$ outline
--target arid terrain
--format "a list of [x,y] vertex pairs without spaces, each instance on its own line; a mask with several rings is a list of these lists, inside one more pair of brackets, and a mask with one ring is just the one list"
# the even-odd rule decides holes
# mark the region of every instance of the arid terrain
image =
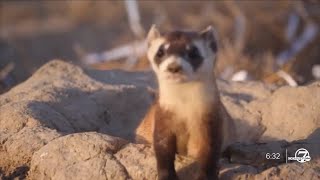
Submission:
[[[220,162],[220,180],[236,179],[249,180],[269,179],[316,180],[320,179],[320,45],[320,3],[311,1],[188,1],[138,1],[140,14],[141,34],[134,33],[128,20],[127,7],[123,1],[0,1],[0,180],[19,179],[54,179],[61,180],[84,179],[130,179],[137,180],[157,178],[156,163],[153,150],[150,144],[139,144],[134,141],[134,131],[154,99],[157,87],[154,77],[144,53],[123,55],[123,47],[131,47],[131,43],[143,42],[147,29],[154,23],[158,25],[161,31],[167,31],[177,28],[199,30],[213,24],[219,36],[219,51],[217,65],[213,71],[218,75],[217,83],[221,93],[222,102],[236,124],[237,142],[229,147],[223,152]],[[176,167],[180,180],[197,179],[198,165],[189,157],[177,156]],[[295,157],[300,147],[308,150],[311,161],[302,163],[286,158]],[[118,53],[115,59],[105,59],[98,63],[88,63],[88,55],[98,55],[89,57],[101,58],[103,51],[110,55],[111,50]]]
[[[156,179],[156,173],[154,153],[149,144],[136,144],[133,140],[135,130],[153,99],[155,90],[152,72],[131,72],[120,70],[106,70],[106,71],[83,69],[59,60],[50,62],[39,69],[27,80],[0,96],[0,178],[5,179],[20,178],[37,179]],[[320,151],[320,117],[320,81],[315,82],[307,86],[274,88],[260,82],[249,82],[241,83],[218,80],[223,102],[235,122],[238,135],[237,143],[227,148],[221,161],[221,168],[220,175],[221,179],[286,179],[319,179]],[[180,156],[175,164],[181,179],[194,179],[197,174],[197,166],[192,159]],[[289,156],[294,156],[295,151],[300,148],[305,148],[310,152],[311,161],[303,164],[298,162],[290,161],[286,165],[285,154],[286,150]],[[266,153],[279,153],[279,159],[273,159],[267,158]]]

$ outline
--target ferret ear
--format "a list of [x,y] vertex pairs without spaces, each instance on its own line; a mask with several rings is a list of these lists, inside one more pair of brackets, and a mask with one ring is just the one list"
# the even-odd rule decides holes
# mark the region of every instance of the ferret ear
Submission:
[[150,29],[147,36],[147,41],[148,45],[149,45],[151,41],[157,38],[161,37],[161,35],[155,24],[153,24]]
[[206,44],[211,48],[213,52],[216,52],[217,50],[217,40],[216,36],[217,38],[216,32],[212,26],[208,26],[206,29],[200,32],[200,36],[207,42]]

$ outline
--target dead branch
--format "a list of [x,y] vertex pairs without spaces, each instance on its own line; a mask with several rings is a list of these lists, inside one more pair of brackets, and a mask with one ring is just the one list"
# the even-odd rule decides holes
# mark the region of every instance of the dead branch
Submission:
[[[131,66],[137,62],[138,58],[144,55],[146,51],[146,43],[143,41],[135,41],[135,42],[128,44],[109,50],[105,51],[101,53],[91,53],[87,54],[78,46],[75,47],[75,50],[83,64],[90,65],[109,61],[113,61],[123,59],[127,60],[126,65]],[[135,0],[125,0],[125,4],[127,12],[129,24],[130,28],[137,38],[144,38],[145,32],[140,22],[140,16],[137,1]]]
[[289,42],[292,42],[297,32],[298,28],[298,27],[300,20],[299,16],[295,13],[291,13],[289,17],[287,26],[286,31],[286,37]]
[[0,81],[2,81],[8,77],[8,76],[13,70],[15,66],[16,65],[12,62],[11,62],[5,66],[1,71],[0,69]]
[[308,15],[303,6],[301,3],[297,3],[296,5],[295,3],[296,10],[302,18],[303,19],[305,20],[307,24],[304,29],[300,36],[293,38],[292,43],[289,48],[285,50],[278,54],[277,58],[276,56],[276,61],[278,65],[282,65],[286,63],[300,52],[309,44],[314,40],[318,32],[318,27],[309,17],[308,19]]
[[125,0],[125,2],[127,13],[128,18],[130,27],[132,31],[135,35],[135,36],[139,38],[143,38],[145,34],[145,32],[141,24],[140,19],[140,15],[138,5],[136,0]]
[[145,54],[147,47],[146,42],[144,41],[135,41],[135,42],[118,47],[101,53],[91,53],[86,55],[81,58],[82,63],[87,64],[85,65],[90,65],[104,62],[117,60],[122,59],[128,59],[130,60],[129,64],[134,64],[137,59]]
[[242,52],[243,49],[245,44],[246,23],[246,17],[238,6],[234,1],[224,1],[224,2],[234,18],[234,30],[235,34],[234,39],[234,45],[236,49],[239,53]]

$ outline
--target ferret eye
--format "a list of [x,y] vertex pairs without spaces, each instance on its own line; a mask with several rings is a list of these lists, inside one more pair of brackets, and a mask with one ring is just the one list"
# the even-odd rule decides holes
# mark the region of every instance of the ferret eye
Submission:
[[188,54],[187,54],[190,59],[194,59],[200,57],[199,51],[198,51],[197,47],[193,47],[195,46],[191,47],[191,48],[188,52]]
[[156,54],[157,59],[158,58],[162,58],[163,57],[165,53],[163,45],[161,45]]

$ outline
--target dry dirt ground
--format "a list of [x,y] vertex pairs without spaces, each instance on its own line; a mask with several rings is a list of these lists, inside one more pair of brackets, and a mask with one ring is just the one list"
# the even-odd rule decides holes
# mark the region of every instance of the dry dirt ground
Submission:
[[[103,179],[156,179],[157,175],[155,165],[154,153],[150,145],[142,144],[137,144],[133,142],[134,131],[153,99],[156,86],[151,72],[129,72],[121,70],[113,70],[101,71],[86,69],[58,60],[54,60],[46,64],[38,70],[28,79],[0,96],[0,179]],[[222,100],[235,122],[239,134],[237,143],[230,146],[224,153],[220,162],[221,166],[220,179],[320,179],[320,142],[320,81],[305,86],[293,87],[284,86],[277,88],[258,82],[248,82],[238,83],[218,80],[218,85],[221,91]],[[176,168],[181,179],[194,179],[197,174],[198,166],[191,158],[178,156],[176,163]],[[312,161],[305,163],[293,162],[285,163],[285,151],[292,157],[298,148],[304,148],[308,150]],[[279,153],[279,160],[266,159],[266,153]]]

